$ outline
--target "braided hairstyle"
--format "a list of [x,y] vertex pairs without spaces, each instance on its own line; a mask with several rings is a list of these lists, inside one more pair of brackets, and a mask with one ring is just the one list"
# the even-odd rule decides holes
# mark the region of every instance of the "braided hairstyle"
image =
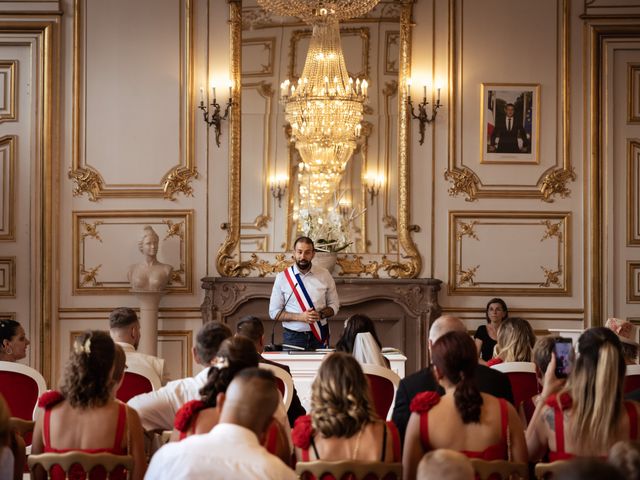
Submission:
[[311,408],[311,416],[313,428],[325,437],[351,437],[362,429],[366,424],[378,420],[369,391],[369,385],[360,365],[352,355],[342,352],[335,352],[325,358],[312,385]]
[[237,373],[246,368],[257,367],[260,361],[260,357],[253,342],[247,338],[242,336],[234,336],[223,341],[211,366],[208,373],[207,382],[200,390],[201,400],[205,403],[207,407],[216,407],[216,398],[219,393],[224,393]]
[[101,331],[86,331],[76,339],[69,359],[66,365],[64,374],[60,388],[61,392],[72,407],[84,409],[98,407],[105,405],[111,397],[113,388],[115,384],[112,373],[116,351],[114,343],[108,333]]
[[477,365],[477,350],[473,340],[466,332],[448,332],[441,337],[431,347],[432,362],[442,375],[455,385],[454,399],[455,405],[465,424],[479,422],[483,400],[475,382],[475,372]]

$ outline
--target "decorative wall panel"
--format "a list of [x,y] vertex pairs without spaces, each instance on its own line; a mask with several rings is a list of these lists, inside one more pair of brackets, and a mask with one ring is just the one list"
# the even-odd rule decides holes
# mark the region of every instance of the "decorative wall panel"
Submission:
[[14,312],[0,312],[0,320],[16,320],[16,313]]
[[192,196],[191,180],[197,176],[193,148],[193,125],[196,112],[193,91],[193,23],[192,0],[148,0],[133,2],[122,0],[107,2],[92,0],[75,0],[74,29],[72,167],[68,176],[75,183],[74,195],[87,194],[92,202],[101,197],[164,197],[173,200],[178,192]]
[[269,38],[247,38],[242,40],[242,73],[243,77],[252,77],[271,76],[274,72],[274,65],[276,44],[276,40],[273,36]]
[[384,74],[395,75],[399,74],[399,67],[398,63],[399,53],[399,49],[400,31],[387,31],[385,34],[385,67]]
[[158,330],[158,356],[165,359],[165,368],[168,378],[176,379],[189,377],[193,375],[192,354],[192,339],[193,333],[189,330]]
[[129,292],[128,272],[131,265],[141,262],[143,258],[138,249],[138,242],[142,236],[144,226],[149,225],[153,227],[160,239],[158,260],[173,266],[172,278],[168,288],[168,293],[192,293],[192,279],[193,273],[192,262],[193,240],[192,222],[193,210],[128,211],[73,212],[73,243],[74,247],[73,266],[73,290],[75,294],[119,294]]
[[17,140],[15,136],[5,136],[0,139],[0,241],[13,241],[15,236],[15,213],[16,209],[15,200],[15,185],[16,181],[15,176],[15,146]]
[[16,293],[16,257],[0,257],[0,297],[15,297]]
[[627,303],[640,303],[640,262],[627,262]]
[[570,212],[492,212],[488,211],[470,212],[451,211],[449,215],[449,294],[492,294],[497,291],[505,295],[526,295],[530,296],[569,295],[571,290],[571,263]]
[[627,211],[628,215],[627,222],[627,245],[632,246],[640,246],[640,143],[636,141],[628,141],[628,163],[627,176],[628,180],[627,189]]
[[627,87],[628,107],[628,122],[633,123],[640,123],[640,64],[629,63],[627,69]]
[[18,68],[17,70],[18,60],[2,60],[0,63],[0,124],[6,121],[16,121],[18,113],[17,110],[17,89],[16,82]]

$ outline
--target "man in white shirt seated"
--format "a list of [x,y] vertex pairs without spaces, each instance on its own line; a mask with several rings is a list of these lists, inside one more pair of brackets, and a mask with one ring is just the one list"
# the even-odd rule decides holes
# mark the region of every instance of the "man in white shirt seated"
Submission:
[[196,344],[192,352],[195,361],[206,368],[195,376],[169,382],[163,387],[158,390],[136,396],[129,400],[128,404],[138,412],[144,429],[148,431],[157,430],[169,430],[173,429],[175,415],[178,409],[188,401],[200,399],[200,389],[206,384],[209,367],[214,360],[221,343],[227,338],[231,337],[232,333],[228,326],[219,322],[209,322],[202,327],[196,337]]
[[180,442],[167,444],[154,455],[145,478],[174,480],[185,479],[256,479],[293,480],[297,478],[294,472],[278,458],[268,453],[259,441],[266,433],[272,417],[280,400],[274,375],[269,371],[256,368],[249,368],[238,373],[228,388],[226,393],[219,393],[217,402],[222,408],[219,422],[209,433],[191,436]]
[[127,367],[133,367],[141,365],[150,369],[156,374],[155,383],[160,383],[165,384],[167,380],[167,376],[164,367],[164,359],[163,359],[137,351],[141,336],[141,327],[136,313],[133,309],[125,307],[120,307],[113,310],[109,315],[110,331],[110,335],[114,342],[122,347],[126,355]]

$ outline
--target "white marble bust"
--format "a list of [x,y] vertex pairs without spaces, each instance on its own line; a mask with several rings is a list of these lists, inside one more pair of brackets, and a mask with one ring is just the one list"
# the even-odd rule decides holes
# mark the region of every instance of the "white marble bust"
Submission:
[[142,237],[138,244],[139,248],[146,259],[142,262],[131,266],[129,270],[128,277],[132,291],[155,292],[164,292],[170,280],[173,267],[170,265],[162,263],[157,260],[157,254],[159,243],[159,237],[151,226],[146,226]]

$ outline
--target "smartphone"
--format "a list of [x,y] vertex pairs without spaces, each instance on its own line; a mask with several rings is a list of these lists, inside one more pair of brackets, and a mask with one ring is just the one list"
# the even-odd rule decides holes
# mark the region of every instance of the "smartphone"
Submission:
[[570,338],[557,337],[555,340],[554,351],[556,359],[556,363],[555,376],[558,378],[566,378],[570,372],[571,368],[571,363],[572,341]]

